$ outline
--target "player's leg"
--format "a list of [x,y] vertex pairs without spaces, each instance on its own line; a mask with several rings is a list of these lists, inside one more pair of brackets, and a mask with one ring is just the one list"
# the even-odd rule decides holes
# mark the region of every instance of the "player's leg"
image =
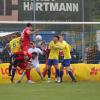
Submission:
[[11,72],[13,64],[13,57],[14,59],[13,55],[10,55],[10,63],[8,69],[9,71],[8,76],[11,76]]
[[11,76],[12,64],[12,56],[10,56],[10,64],[8,68],[9,71],[8,76]]
[[12,72],[11,79],[12,84],[14,79],[14,78],[17,66],[18,66],[19,61],[15,60],[13,64]]
[[46,60],[46,65],[44,69],[42,74],[43,76],[44,77],[45,77],[48,71],[48,60]]
[[26,75],[28,83],[33,84],[31,83],[36,83],[34,82],[30,79],[30,72],[32,68],[31,67],[29,63],[26,63],[26,65],[27,65],[25,69],[26,69]]
[[25,69],[22,73],[22,74],[19,80],[15,82],[17,83],[21,83],[21,82],[23,79],[26,73],[26,71]]
[[67,69],[68,73],[70,77],[73,82],[76,82],[76,80],[74,76],[70,67],[70,59],[66,59],[65,61],[64,59],[65,66]]
[[56,70],[57,80],[59,83],[60,79],[60,71],[58,65],[59,61],[57,60],[53,60],[53,64]]
[[30,69],[29,65],[27,65],[26,70],[26,74],[27,80],[30,80],[30,73],[31,67]]
[[61,64],[60,71],[60,84],[63,80],[63,68],[64,68]]
[[[15,74],[17,66],[21,63],[22,60],[23,62],[23,58],[24,59],[22,55],[19,54],[20,52],[16,52],[18,53],[14,54],[14,59],[12,72],[11,80],[13,83],[13,81]],[[22,53],[23,52],[21,52],[21,53]]]
[[53,64],[53,60],[49,59],[48,62],[47,68],[48,72],[48,83],[52,82],[51,81],[51,67]]
[[34,61],[34,66],[36,69],[38,73],[41,78],[41,80],[43,80],[43,76],[41,72],[40,73],[40,68],[39,61],[35,62]]
[[40,68],[38,67],[36,67],[36,69],[41,79],[42,80],[43,80],[43,76],[41,72],[40,73]]

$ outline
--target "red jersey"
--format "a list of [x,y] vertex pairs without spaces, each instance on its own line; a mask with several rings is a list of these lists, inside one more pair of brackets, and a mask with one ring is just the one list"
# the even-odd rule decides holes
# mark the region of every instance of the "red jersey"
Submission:
[[28,44],[26,43],[30,43],[30,35],[26,32],[31,31],[27,28],[25,28],[22,33],[22,42]]
[[50,51],[50,48],[49,50],[48,45],[46,48],[42,48],[42,50],[44,53],[45,54],[46,64],[48,63],[48,59]]
[[23,49],[24,53],[27,53],[30,45],[30,35],[26,32],[31,31],[27,28],[25,28],[22,33],[22,51]]

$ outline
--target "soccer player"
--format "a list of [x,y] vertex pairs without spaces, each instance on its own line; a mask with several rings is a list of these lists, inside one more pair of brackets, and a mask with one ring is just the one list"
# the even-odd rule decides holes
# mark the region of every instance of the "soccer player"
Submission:
[[[51,67],[53,64],[56,70],[57,77],[57,81],[61,80],[60,79],[60,74],[58,66],[59,60],[58,61],[59,57],[59,52],[61,48],[61,43],[59,41],[59,36],[55,35],[53,38],[53,40],[49,43],[49,47],[50,51],[48,61],[48,69],[51,68]],[[50,82],[50,75],[48,78],[48,82]]]
[[64,40],[62,35],[60,35],[60,41],[63,47],[63,51],[64,59],[62,60],[62,64],[60,70],[60,81],[58,82],[62,82],[63,72],[63,68],[66,67],[68,71],[68,73],[70,77],[73,82],[76,82],[76,80],[74,76],[70,67],[71,56],[70,51],[71,49],[69,44],[65,41]]
[[31,47],[28,51],[29,54],[30,52],[33,56],[32,60],[31,58],[32,63],[32,67],[35,67],[39,75],[40,75],[41,79],[43,79],[43,76],[41,72],[40,72],[39,59],[39,54],[43,55],[43,51],[41,49],[37,48],[36,49],[36,45],[34,41],[31,43]]
[[[43,76],[41,72],[40,71],[39,58],[39,54],[43,55],[43,52],[38,48],[36,48],[36,45],[34,41],[30,43],[30,47],[28,51],[29,54],[32,54],[32,58],[30,59],[31,63],[31,67],[33,68],[37,68],[36,69],[42,80],[43,78]],[[19,83],[22,81],[22,80],[25,74],[25,70],[22,75],[18,81],[16,82]]]
[[17,35],[12,35],[11,38],[9,38],[10,43],[9,41],[9,43],[7,43],[4,49],[5,49],[9,50],[10,54],[9,52],[10,61],[9,64],[10,62],[8,69],[9,69],[8,76],[11,76],[11,71],[12,69],[14,56],[13,53],[14,52],[11,47],[12,47],[11,44],[11,41],[10,40],[15,39],[13,38],[17,38]]
[[40,31],[37,29],[34,31],[32,31],[32,25],[33,24],[29,23],[26,25],[26,27],[23,31],[21,36],[22,40],[22,49],[25,55],[26,54],[28,53],[28,50],[30,46],[30,35],[35,33],[36,32]]
[[[15,53],[20,52],[21,52],[21,37],[18,37],[17,36],[13,37],[13,38],[10,42],[9,44],[10,50],[12,54],[13,59],[15,59],[15,57],[17,54]],[[13,83],[13,79],[16,71],[17,63],[15,60],[13,63],[14,68],[12,69],[12,62],[9,67],[9,74],[11,74],[11,68],[12,70],[11,82],[12,81]]]
[[48,72],[48,77],[49,77],[51,73],[50,69],[48,69],[48,59],[50,51],[47,44],[46,45],[45,41],[42,41],[41,44],[41,48],[44,53],[46,62],[46,65],[44,70],[42,74],[43,74],[43,77],[45,77],[47,72]]

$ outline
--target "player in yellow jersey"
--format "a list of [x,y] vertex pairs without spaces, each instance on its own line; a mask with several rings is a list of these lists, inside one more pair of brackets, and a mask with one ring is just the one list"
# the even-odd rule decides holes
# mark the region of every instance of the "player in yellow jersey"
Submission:
[[[14,77],[15,75],[16,69],[18,65],[20,60],[19,61],[15,59],[17,58],[18,58],[18,57],[22,59],[21,57],[23,56],[20,56],[24,54],[23,53],[21,50],[21,37],[18,35],[13,35],[11,41],[9,42],[9,46],[11,53],[11,58],[14,60],[10,63],[9,68],[9,76],[11,76],[11,81],[13,82]],[[11,71],[12,69],[12,73],[11,75]],[[13,65],[13,69],[12,67]]]
[[66,67],[69,75],[72,81],[75,82],[76,82],[75,78],[70,67],[71,56],[70,52],[71,50],[71,46],[65,41],[64,40],[62,35],[60,35],[60,41],[62,45],[63,49],[62,49],[64,57],[62,61],[62,64],[60,70],[60,81],[58,82],[62,82],[63,72],[63,68]]
[[[53,40],[49,43],[49,47],[50,51],[48,59],[48,68],[50,68],[53,64],[56,69],[57,79],[58,80],[60,80],[60,74],[58,66],[59,60],[58,61],[59,57],[59,52],[61,48],[61,43],[59,41],[59,36],[55,35],[53,38]],[[50,76],[48,76],[48,83],[50,80]]]
[[[10,56],[10,61],[9,70],[9,74],[7,75],[11,76],[11,73],[13,62],[15,55],[13,55],[17,52],[21,51],[21,41],[20,43],[21,39],[21,38],[16,35],[12,35],[11,40],[9,43],[10,53],[11,51]],[[20,36],[20,35],[19,34],[19,36]]]
[[11,53],[15,54],[14,53],[22,51],[21,50],[21,37],[17,37],[13,39],[12,39],[9,44],[11,52]]

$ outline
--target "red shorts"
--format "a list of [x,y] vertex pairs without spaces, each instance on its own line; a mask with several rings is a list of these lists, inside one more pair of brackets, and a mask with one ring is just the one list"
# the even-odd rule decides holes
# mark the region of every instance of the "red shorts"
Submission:
[[17,52],[13,55],[15,55],[15,60],[23,61],[24,59],[24,53],[22,52]]
[[20,63],[19,66],[21,69],[25,70],[28,65],[28,62],[24,62],[24,61]]

